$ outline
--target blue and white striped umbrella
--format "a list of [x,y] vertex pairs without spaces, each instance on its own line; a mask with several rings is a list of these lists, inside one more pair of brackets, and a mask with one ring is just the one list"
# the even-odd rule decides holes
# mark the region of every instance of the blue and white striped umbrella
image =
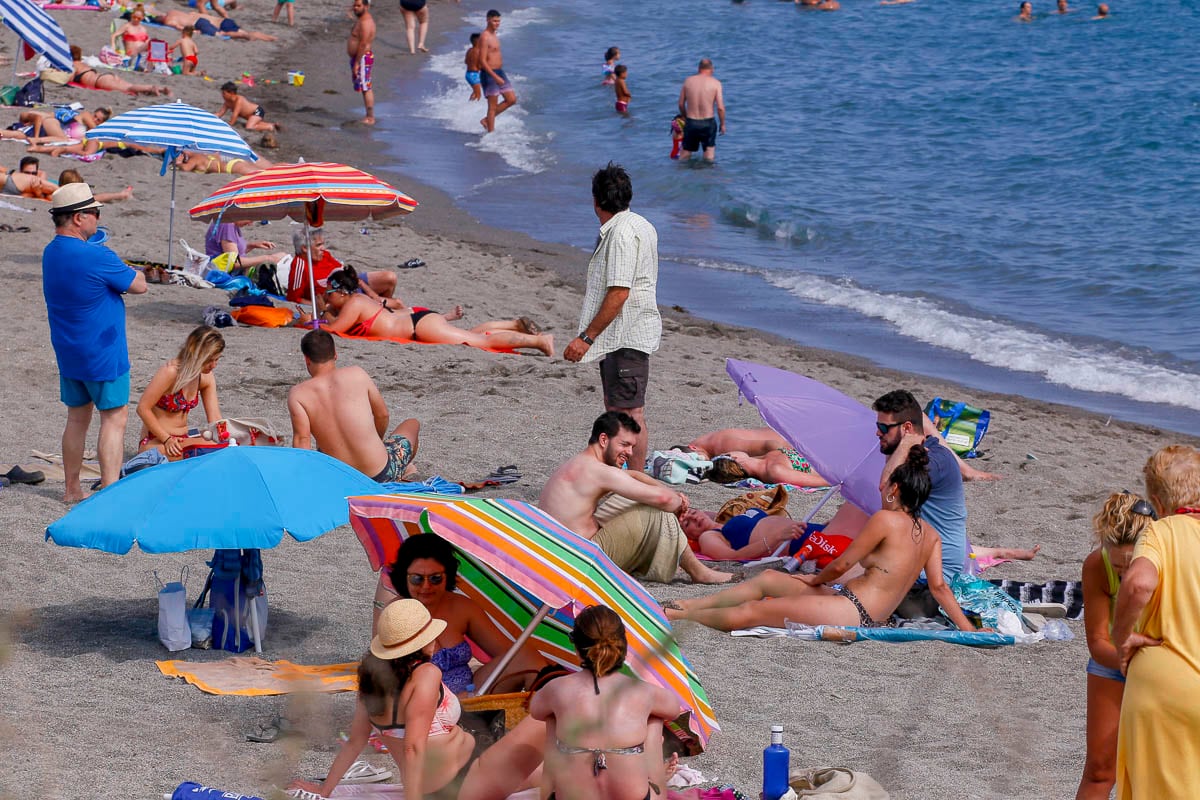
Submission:
[[59,69],[71,71],[74,65],[66,35],[58,23],[44,10],[29,0],[0,0],[0,15],[4,25],[12,30],[35,51],[44,55]]
[[[161,174],[165,173],[181,150],[189,150],[221,154],[257,161],[258,157],[231,126],[211,112],[178,101],[144,107],[118,115],[87,131],[87,139],[165,148]],[[173,219],[175,208],[175,175],[177,170],[172,171],[172,181],[167,264],[172,267],[173,245]],[[13,0],[0,0],[3,4]]]

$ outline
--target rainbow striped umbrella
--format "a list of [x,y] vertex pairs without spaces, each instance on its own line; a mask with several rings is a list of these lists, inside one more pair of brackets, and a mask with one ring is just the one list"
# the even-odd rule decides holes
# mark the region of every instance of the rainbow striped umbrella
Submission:
[[[372,217],[378,219],[409,213],[418,206],[416,201],[378,178],[349,166],[323,162],[301,162],[294,164],[280,164],[234,180],[208,197],[189,211],[192,219],[208,221],[219,218],[227,222],[281,219],[287,217],[304,224],[307,242],[310,227],[321,227],[328,221],[360,221]],[[313,316],[317,318],[316,293],[312,269],[307,269]],[[313,264],[311,246],[307,244],[307,264]]]
[[639,583],[613,564],[597,545],[581,537],[538,508],[522,501],[404,494],[349,497],[350,520],[375,571],[392,562],[402,540],[414,534],[435,533],[453,545],[461,556],[458,589],[480,605],[515,644],[512,652],[531,635],[539,651],[555,662],[579,664],[568,636],[576,614],[591,605],[603,604],[617,611],[625,622],[629,643],[627,666],[641,679],[669,688],[691,712],[686,721],[688,731],[672,725],[673,732],[699,753],[718,726],[706,694],[687,659],[683,656],[657,603]]

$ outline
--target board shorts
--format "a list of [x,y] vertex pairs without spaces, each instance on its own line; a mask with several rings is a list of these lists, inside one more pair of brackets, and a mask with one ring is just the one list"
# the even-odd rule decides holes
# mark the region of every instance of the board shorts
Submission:
[[481,72],[476,70],[469,70],[465,72],[465,79],[468,84],[472,86],[481,85]]
[[208,36],[216,36],[218,32],[218,28],[205,18],[202,17],[197,19],[194,26],[196,31]]
[[688,118],[685,122],[683,134],[682,149],[688,152],[695,152],[702,148],[706,149],[715,148],[718,131],[718,125],[715,118],[699,119]]
[[505,73],[502,69],[497,69],[493,71],[500,77],[500,83],[496,82],[487,70],[481,70],[480,77],[485,97],[494,97],[512,91],[512,86]]
[[350,62],[352,73],[352,78],[353,88],[355,92],[363,92],[370,91],[372,86],[373,52],[367,51],[363,56],[361,60],[361,68],[355,58],[351,57]]
[[604,356],[599,363],[604,401],[607,408],[626,409],[644,408],[645,396],[649,373],[649,354],[630,348],[621,348]]
[[219,26],[219,31],[228,33],[240,31],[240,26],[235,21],[229,18],[223,18]]
[[98,410],[104,411],[127,405],[130,397],[130,375],[127,371],[125,374],[111,381],[84,381],[60,376],[60,399],[67,407],[74,408],[94,404]]
[[412,443],[405,437],[394,433],[383,440],[388,459],[387,463],[384,468],[372,479],[378,483],[400,482],[403,474],[413,457]]

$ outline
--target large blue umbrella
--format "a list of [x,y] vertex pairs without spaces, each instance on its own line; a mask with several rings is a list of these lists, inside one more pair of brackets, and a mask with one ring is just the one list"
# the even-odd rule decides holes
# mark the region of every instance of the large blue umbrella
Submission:
[[[73,71],[74,65],[66,35],[59,24],[44,10],[28,0],[0,0],[0,15],[3,19],[3,24],[12,30],[35,51],[44,55],[53,65],[62,70]],[[14,70],[18,59],[14,56]]]
[[269,447],[230,447],[211,454],[143,469],[90,497],[46,529],[46,538],[61,546],[84,547],[125,555],[135,543],[148,553],[180,552],[189,550],[269,548],[279,544],[285,533],[305,542],[349,521],[346,497],[380,491],[380,485],[348,465],[315,451]]
[[[168,237],[168,266],[172,266],[173,246],[173,218],[176,204],[174,160],[183,149],[215,153],[257,161],[258,157],[231,126],[211,112],[188,105],[177,99],[173,102],[144,107],[118,115],[88,131],[88,139],[165,148],[161,174],[165,174],[168,166],[173,167]],[[1,4],[14,0],[0,0]]]

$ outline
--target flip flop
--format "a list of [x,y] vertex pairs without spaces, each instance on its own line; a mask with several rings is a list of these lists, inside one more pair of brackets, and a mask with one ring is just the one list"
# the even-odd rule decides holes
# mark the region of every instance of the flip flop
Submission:
[[[360,760],[355,762],[348,768],[340,782],[344,784],[366,784],[387,781],[392,777],[392,771],[382,768],[377,768],[365,761]],[[317,783],[323,782],[325,777],[311,779]]]
[[673,610],[683,612],[684,608],[675,600],[670,600],[666,601],[662,601],[660,604],[664,610]]
[[39,471],[27,471],[16,465],[2,476],[12,483],[34,485],[39,484],[45,481],[45,476],[43,472]]
[[290,721],[280,715],[269,723],[259,725],[252,732],[245,734],[247,741],[259,743],[271,743],[276,741],[282,736],[292,735],[298,732]]
[[485,478],[484,482],[489,485],[502,485],[514,483],[520,480],[522,476],[515,464],[499,467]]
[[426,262],[424,260],[417,258],[412,258],[401,264],[397,264],[397,269],[413,269],[426,266]]

